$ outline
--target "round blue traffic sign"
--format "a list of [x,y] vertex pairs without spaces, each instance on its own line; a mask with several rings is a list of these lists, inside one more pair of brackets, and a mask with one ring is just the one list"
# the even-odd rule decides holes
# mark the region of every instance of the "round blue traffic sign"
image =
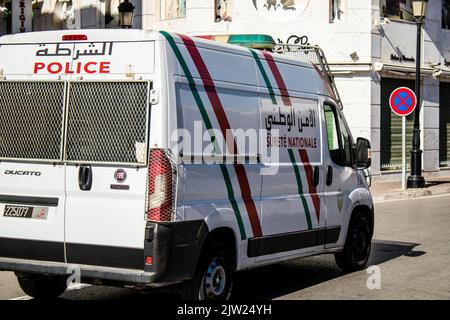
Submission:
[[417,104],[417,98],[415,94],[411,89],[405,87],[401,87],[396,89],[392,92],[389,102],[392,111],[396,114],[400,116],[407,116],[412,113],[415,109]]

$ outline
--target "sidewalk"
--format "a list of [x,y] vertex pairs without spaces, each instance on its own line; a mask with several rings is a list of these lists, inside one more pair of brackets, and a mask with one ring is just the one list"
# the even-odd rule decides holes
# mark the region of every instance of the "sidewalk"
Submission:
[[450,194],[450,176],[444,176],[438,177],[426,178],[426,184],[425,188],[421,189],[413,189],[401,190],[401,181],[381,181],[374,178],[370,190],[375,201],[392,200],[408,199],[427,196],[445,194]]

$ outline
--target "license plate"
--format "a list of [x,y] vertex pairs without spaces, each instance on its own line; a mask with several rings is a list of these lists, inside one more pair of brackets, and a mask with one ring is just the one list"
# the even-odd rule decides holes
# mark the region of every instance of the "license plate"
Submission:
[[24,218],[35,219],[47,219],[48,212],[48,208],[44,207],[30,207],[24,206],[6,205],[4,211],[3,216],[6,217]]

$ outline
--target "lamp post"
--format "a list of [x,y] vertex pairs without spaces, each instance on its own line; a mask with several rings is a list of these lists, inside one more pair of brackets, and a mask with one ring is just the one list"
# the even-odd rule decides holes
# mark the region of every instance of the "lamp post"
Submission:
[[128,1],[130,0],[124,0],[118,7],[120,22],[120,27],[123,28],[131,28],[133,23],[134,14],[135,6]]
[[416,59],[416,70],[415,91],[417,98],[417,106],[414,112],[414,121],[413,138],[411,154],[411,173],[407,181],[407,188],[423,188],[425,185],[425,180],[422,174],[422,151],[420,148],[420,111],[421,107],[420,90],[421,53],[421,38],[422,26],[425,18],[428,0],[413,0],[413,12],[416,19],[417,30]]

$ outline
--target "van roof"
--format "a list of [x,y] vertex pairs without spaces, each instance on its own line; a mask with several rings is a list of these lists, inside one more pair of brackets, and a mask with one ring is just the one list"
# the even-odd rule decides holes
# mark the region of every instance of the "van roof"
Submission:
[[[148,31],[137,29],[83,29],[81,30],[68,30],[46,31],[13,34],[0,37],[0,45],[11,44],[42,43],[53,43],[62,42],[63,36],[70,35],[83,35],[87,36],[87,42],[116,41],[117,42],[148,41],[163,40],[164,38],[158,31]],[[192,38],[197,44],[205,48],[215,49],[220,48],[220,50],[248,55],[250,49],[225,43],[193,37]],[[309,61],[303,61],[297,58],[286,57],[279,54],[274,54],[274,57],[281,62],[298,65],[308,68],[313,67]],[[174,37],[176,42],[182,43],[178,37]]]
[[62,37],[68,35],[86,35],[88,39],[87,42],[112,41],[149,41],[154,40],[157,36],[155,32],[147,31],[136,29],[84,29],[80,30],[68,30],[46,31],[13,34],[0,37],[0,44],[16,44],[33,43],[46,42],[50,43],[55,42],[62,42]]
[[[198,47],[199,46],[210,49],[215,49],[220,48],[221,51],[244,54],[245,55],[251,55],[249,49],[245,47],[240,46],[222,42],[214,41],[202,38],[197,37],[190,35],[190,36]],[[308,68],[313,68],[312,63],[306,60],[302,60],[298,58],[288,57],[277,53],[273,53],[274,58],[279,62],[296,65]],[[182,44],[182,40],[178,37],[174,37],[175,42]],[[257,50],[256,48],[251,50]]]

